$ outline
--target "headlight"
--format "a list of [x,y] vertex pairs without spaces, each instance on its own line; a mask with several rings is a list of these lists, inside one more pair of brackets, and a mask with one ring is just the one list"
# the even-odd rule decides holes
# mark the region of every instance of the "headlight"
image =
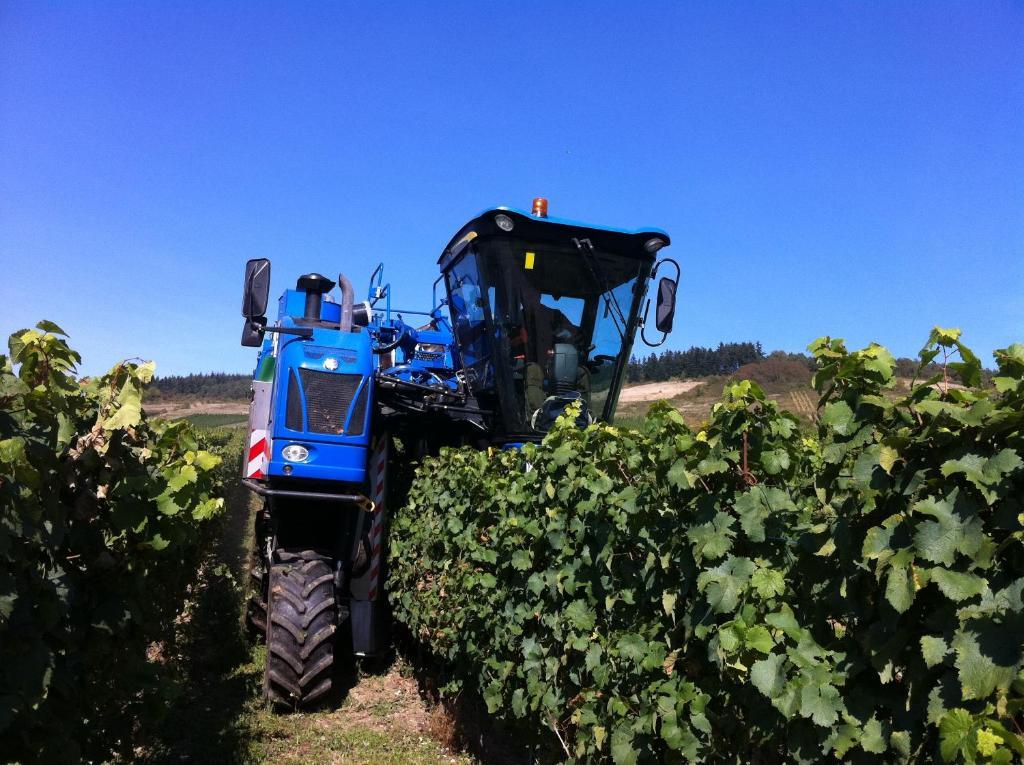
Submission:
[[309,452],[307,448],[301,445],[295,444],[290,444],[282,449],[282,457],[289,462],[305,462],[309,456]]

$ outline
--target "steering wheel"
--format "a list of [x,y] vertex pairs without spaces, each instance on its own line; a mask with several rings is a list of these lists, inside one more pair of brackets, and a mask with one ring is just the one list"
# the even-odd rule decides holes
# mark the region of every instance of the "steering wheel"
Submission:
[[[394,350],[399,347],[408,335],[408,327],[403,324],[401,327],[382,327],[373,332],[371,336],[371,348],[374,353],[379,354],[387,353]],[[395,337],[391,342],[381,343],[381,334],[385,332],[394,333]]]

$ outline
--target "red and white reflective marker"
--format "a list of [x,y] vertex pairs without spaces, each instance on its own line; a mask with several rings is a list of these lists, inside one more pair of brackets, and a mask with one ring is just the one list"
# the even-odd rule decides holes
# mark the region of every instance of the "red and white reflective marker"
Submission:
[[261,479],[265,477],[270,441],[267,437],[267,430],[256,429],[250,432],[249,446],[245,476],[247,478]]

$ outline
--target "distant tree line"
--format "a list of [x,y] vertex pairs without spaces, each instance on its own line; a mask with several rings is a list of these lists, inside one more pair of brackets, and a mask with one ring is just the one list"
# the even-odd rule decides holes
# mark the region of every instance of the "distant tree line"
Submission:
[[738,343],[720,343],[716,348],[695,346],[683,351],[666,350],[659,354],[653,353],[646,357],[633,356],[627,367],[627,378],[629,382],[661,381],[681,377],[702,377],[732,374],[745,365],[762,360],[765,356],[762,346],[759,342],[742,342]]
[[159,377],[154,380],[147,392],[147,399],[154,400],[173,398],[181,398],[219,400],[248,400],[252,379],[251,375],[243,374],[217,373],[198,373],[194,374]]

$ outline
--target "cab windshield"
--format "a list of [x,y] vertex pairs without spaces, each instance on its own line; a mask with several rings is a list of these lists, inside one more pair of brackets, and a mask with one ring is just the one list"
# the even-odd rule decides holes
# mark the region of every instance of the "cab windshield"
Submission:
[[453,323],[467,381],[481,404],[502,413],[508,433],[545,432],[569,403],[580,401],[580,424],[613,416],[609,398],[621,375],[630,335],[629,317],[635,314],[636,287],[645,264],[637,259],[590,248],[588,243],[566,246],[508,238],[493,238],[473,243],[448,272]]

